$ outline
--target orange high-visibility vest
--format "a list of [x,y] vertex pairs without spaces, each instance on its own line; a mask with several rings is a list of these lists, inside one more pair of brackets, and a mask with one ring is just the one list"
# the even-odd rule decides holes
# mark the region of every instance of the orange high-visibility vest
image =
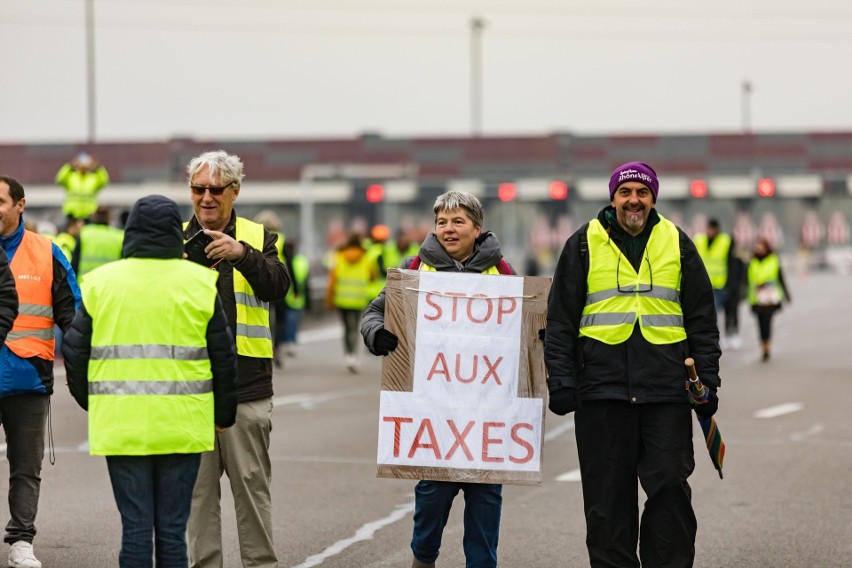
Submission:
[[6,344],[12,352],[22,358],[37,357],[53,361],[55,348],[52,291],[53,268],[52,243],[48,238],[25,230],[21,241],[10,263],[10,268],[13,274],[19,298],[19,313],[6,339]]

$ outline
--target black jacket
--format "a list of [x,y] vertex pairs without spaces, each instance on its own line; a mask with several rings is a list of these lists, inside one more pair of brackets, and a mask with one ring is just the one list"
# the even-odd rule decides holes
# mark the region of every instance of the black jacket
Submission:
[[[216,267],[220,274],[217,286],[232,334],[236,337],[236,305],[233,286],[233,270],[238,270],[248,282],[258,298],[271,304],[284,298],[290,284],[290,276],[286,267],[279,259],[276,243],[278,237],[276,233],[264,229],[264,244],[262,252],[241,241],[245,248],[245,255],[235,262],[222,262]],[[272,359],[254,358],[237,354],[239,383],[238,398],[239,402],[248,402],[273,397],[272,370]],[[185,239],[203,229],[194,215],[184,232]],[[236,229],[236,214],[232,212],[232,218],[223,232],[234,238]]]
[[[126,225],[122,254],[123,258],[157,258],[162,259],[181,258],[183,254],[183,239],[179,210],[174,202],[162,196],[149,196],[139,200],[131,212]],[[215,422],[218,426],[229,427],[235,422],[237,400],[236,395],[237,389],[236,356],[233,336],[228,326],[220,298],[217,293],[215,309],[206,329],[207,349],[211,364],[213,384]],[[65,335],[62,346],[69,389],[81,408],[88,409],[88,368],[91,351],[92,327],[93,321],[83,304]],[[151,293],[156,295],[156,285],[152,282]],[[163,306],[164,311],[170,307]]]
[[[581,241],[585,242],[588,222],[568,239],[558,261],[549,298],[545,346],[545,361],[549,376],[548,385],[551,392],[562,387],[577,388],[580,400],[610,399],[641,403],[664,402],[689,402],[684,386],[687,375],[683,362],[686,357],[694,357],[699,378],[712,387],[720,387],[719,360],[721,354],[712,287],[702,261],[689,237],[679,228],[682,278],[680,297],[687,339],[676,344],[654,345],[645,340],[637,324],[631,337],[621,344],[609,345],[587,337],[579,337],[579,322],[586,301],[587,289],[588,253],[581,253]],[[647,226],[641,237],[624,239],[613,238],[628,259],[640,256],[652,227],[660,220],[654,208]],[[597,218],[615,236],[621,230],[610,226],[612,207],[606,207]]]
[[[480,273],[496,265],[502,257],[499,241],[492,232],[483,232],[477,240],[473,254],[464,263],[460,263],[449,256],[438,240],[434,233],[430,233],[421,245],[418,255],[423,263],[433,267],[438,271],[448,271],[474,273]],[[385,288],[367,307],[362,320],[361,331],[365,344],[371,353],[375,355],[374,346],[376,332],[384,327]],[[399,268],[408,270],[415,257],[411,256],[404,259]]]
[[0,347],[2,347],[8,333],[11,329],[18,314],[19,303],[15,283],[5,251],[0,246]]

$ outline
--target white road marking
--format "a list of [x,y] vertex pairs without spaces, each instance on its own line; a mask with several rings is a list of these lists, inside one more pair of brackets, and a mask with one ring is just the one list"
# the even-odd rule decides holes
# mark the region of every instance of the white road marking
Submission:
[[283,396],[273,397],[273,403],[274,407],[278,407],[292,405],[296,405],[303,409],[311,409],[321,403],[341,398],[345,398],[378,393],[376,388],[363,388],[356,388],[344,389],[326,392],[314,393],[303,393]]
[[320,553],[306,558],[305,561],[294,568],[309,568],[320,565],[327,559],[339,554],[352,545],[358,542],[372,539],[378,530],[399,520],[405,517],[414,510],[414,501],[406,503],[397,506],[393,512],[384,518],[365,524],[358,529],[353,536],[339,541],[333,544]]
[[576,469],[567,472],[556,477],[555,480],[557,481],[574,482],[581,481],[580,469]]
[[822,432],[824,428],[822,424],[816,424],[812,426],[812,427],[805,431],[799,432],[795,432],[789,437],[793,441],[803,441]]
[[298,344],[314,343],[317,342],[341,338],[343,335],[343,328],[338,325],[312,329],[298,332]]
[[762,409],[755,412],[754,415],[757,418],[772,418],[799,411],[803,409],[804,407],[803,403],[794,402],[792,403],[787,403]]
[[546,432],[544,436],[544,441],[546,442],[554,439],[566,432],[573,430],[575,426],[572,415],[570,420],[565,422],[554,428]]

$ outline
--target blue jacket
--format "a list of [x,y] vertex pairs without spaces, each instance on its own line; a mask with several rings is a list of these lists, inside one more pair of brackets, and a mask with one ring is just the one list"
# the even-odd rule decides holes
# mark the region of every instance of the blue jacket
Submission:
[[[4,344],[0,350],[0,398],[28,393],[53,394],[53,362],[36,357],[24,359],[16,355]],[[63,332],[69,327],[81,300],[81,293],[74,272],[64,254],[57,245],[52,244],[53,268],[53,281],[52,288],[54,321]],[[0,244],[11,263],[23,237],[24,231],[24,222],[22,216],[17,230],[9,237],[0,237]]]

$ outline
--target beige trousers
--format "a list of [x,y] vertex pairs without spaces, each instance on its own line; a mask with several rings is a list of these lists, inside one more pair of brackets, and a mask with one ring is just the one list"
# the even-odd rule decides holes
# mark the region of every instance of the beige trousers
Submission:
[[268,398],[238,404],[236,423],[224,433],[217,434],[214,450],[203,454],[192,498],[192,506],[187,529],[190,564],[191,568],[223,568],[220,501],[221,495],[220,479],[223,473],[227,474],[234,500],[241,559],[243,568],[274,568],[278,566],[272,535],[271,468],[269,449],[271,428],[272,400]]

